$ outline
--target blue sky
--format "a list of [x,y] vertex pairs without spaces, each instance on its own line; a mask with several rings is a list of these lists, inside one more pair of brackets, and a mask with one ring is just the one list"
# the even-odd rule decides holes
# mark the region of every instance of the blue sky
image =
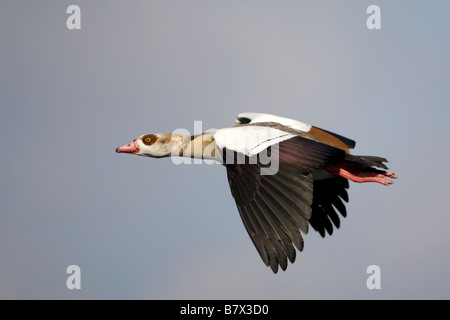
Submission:
[[[448,1],[396,1],[92,1],[1,1],[0,10],[0,139],[1,143],[0,194],[0,299],[115,299],[448,299],[450,257],[448,253],[450,219],[446,201],[450,171],[448,167],[450,43],[448,35],[450,5]],[[181,127],[193,132],[195,120],[202,120],[204,129],[230,127],[238,113],[249,111],[272,113],[309,123],[357,140],[355,154],[387,156],[390,168],[400,177],[393,186],[351,183],[348,213],[337,233],[324,239],[312,230],[305,237],[305,249],[287,270],[274,275],[262,262],[242,224],[227,183],[225,169],[218,165],[175,165],[168,159],[152,159],[116,154],[114,149],[145,133],[171,132]],[[73,3],[81,7],[81,30],[66,29],[66,8]],[[81,290],[66,289],[66,268],[73,263],[81,267]],[[366,29],[367,7],[373,3],[381,7],[381,30]],[[367,266],[375,264],[381,268],[381,290],[367,290]]]

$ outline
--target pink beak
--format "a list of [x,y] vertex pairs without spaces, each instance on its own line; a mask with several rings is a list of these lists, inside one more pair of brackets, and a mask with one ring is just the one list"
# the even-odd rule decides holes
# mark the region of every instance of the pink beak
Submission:
[[121,147],[117,148],[116,151],[118,153],[129,153],[133,154],[139,151],[138,150],[137,144],[135,140],[130,143]]

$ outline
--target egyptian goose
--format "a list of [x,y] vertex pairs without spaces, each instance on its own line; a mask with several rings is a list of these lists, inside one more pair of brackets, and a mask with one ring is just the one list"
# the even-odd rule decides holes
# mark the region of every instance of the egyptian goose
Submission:
[[264,263],[276,274],[279,265],[283,271],[287,268],[288,260],[293,263],[297,254],[294,246],[301,252],[304,245],[302,234],[307,234],[309,224],[324,237],[327,233],[331,236],[334,226],[339,229],[340,223],[338,212],[344,217],[347,213],[343,201],[348,202],[348,180],[356,182],[375,182],[385,185],[394,183],[388,178],[397,178],[394,173],[385,171],[387,159],[375,156],[358,156],[349,154],[349,149],[355,148],[355,141],[311,125],[290,119],[267,114],[255,113],[243,113],[238,115],[235,126],[193,136],[185,136],[177,134],[147,134],[139,137],[128,144],[116,149],[117,153],[127,153],[158,158],[176,156],[216,160],[226,167],[228,180],[232,194],[245,227]]

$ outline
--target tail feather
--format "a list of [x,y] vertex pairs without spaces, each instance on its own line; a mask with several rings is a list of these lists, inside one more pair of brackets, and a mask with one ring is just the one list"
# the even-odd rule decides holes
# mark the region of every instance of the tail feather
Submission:
[[345,157],[345,161],[343,161],[347,164],[356,166],[360,168],[363,167],[376,167],[384,169],[388,169],[388,168],[384,163],[388,162],[386,158],[375,156],[360,156],[348,154]]

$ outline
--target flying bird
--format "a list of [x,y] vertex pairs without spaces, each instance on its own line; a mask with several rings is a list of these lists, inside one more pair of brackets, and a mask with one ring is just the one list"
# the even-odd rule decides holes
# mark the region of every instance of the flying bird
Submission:
[[295,120],[268,114],[247,112],[239,114],[235,122],[235,126],[192,136],[187,136],[176,134],[146,134],[115,150],[119,153],[126,153],[157,158],[175,156],[215,160],[225,166],[231,192],[244,225],[264,263],[276,274],[279,267],[285,271],[289,262],[294,263],[296,256],[296,249],[302,252],[304,245],[303,234],[307,234],[309,225],[323,236],[333,234],[333,227],[339,228],[340,224],[339,214],[346,218],[347,212],[344,202],[348,202],[349,180],[355,182],[374,182],[389,186],[397,176],[393,173],[387,171],[387,159],[376,156],[351,155],[349,150],[355,148],[355,141],[329,131]]

